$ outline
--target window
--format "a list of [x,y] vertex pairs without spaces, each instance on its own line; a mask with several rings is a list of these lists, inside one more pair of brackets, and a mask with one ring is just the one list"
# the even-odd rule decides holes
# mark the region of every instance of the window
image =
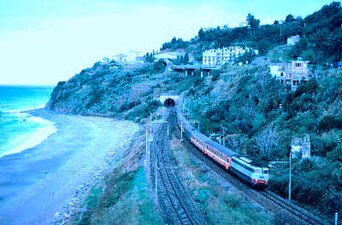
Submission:
[[233,157],[233,162],[238,165],[253,173],[254,171],[254,169],[244,164],[243,164],[235,159]]

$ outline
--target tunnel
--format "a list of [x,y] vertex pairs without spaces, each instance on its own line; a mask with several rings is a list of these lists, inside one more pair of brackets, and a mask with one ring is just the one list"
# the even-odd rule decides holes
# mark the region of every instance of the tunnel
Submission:
[[175,106],[175,101],[173,99],[169,98],[164,101],[164,106],[168,107],[172,107]]

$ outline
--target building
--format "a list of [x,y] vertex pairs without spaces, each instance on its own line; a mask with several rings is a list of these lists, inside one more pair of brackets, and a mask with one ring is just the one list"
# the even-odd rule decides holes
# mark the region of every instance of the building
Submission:
[[275,78],[277,79],[281,79],[285,74],[284,67],[283,63],[276,63],[278,64],[273,64],[269,66],[270,70],[270,74]]
[[163,52],[161,53],[155,54],[154,57],[156,61],[160,60],[161,59],[166,60],[164,59],[172,60],[176,60],[178,57],[183,56],[184,56],[185,53],[183,52]]
[[121,64],[126,65],[132,65],[143,64],[144,62],[143,58],[144,60],[143,54],[137,51],[130,51],[124,54],[119,54],[112,57],[112,59]]
[[296,36],[292,36],[288,38],[287,39],[287,44],[288,46],[292,46],[299,42],[300,40],[300,36],[298,35],[294,35]]
[[304,61],[300,58],[298,58],[298,59],[289,63],[273,64],[269,66],[271,75],[281,82],[281,84],[288,85],[290,85],[292,90],[296,90],[299,85],[301,81],[307,82],[311,79],[311,75],[309,71],[308,65],[309,61]]
[[246,53],[250,52],[256,55],[258,54],[258,50],[255,50],[251,48],[247,47],[233,46],[229,46],[231,47],[227,47],[215,49],[211,49],[203,52],[202,55],[202,64],[208,66],[214,66],[223,65],[227,63],[236,63],[238,58],[245,54]]
[[296,137],[292,139],[291,144],[291,151],[294,158],[301,158],[299,159],[309,158],[311,155],[311,150],[310,137],[311,136],[307,135],[303,138],[300,138]]

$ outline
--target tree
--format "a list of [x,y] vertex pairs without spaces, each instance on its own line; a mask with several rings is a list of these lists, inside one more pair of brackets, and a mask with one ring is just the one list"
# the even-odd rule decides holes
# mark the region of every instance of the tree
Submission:
[[246,20],[248,24],[248,26],[252,29],[256,29],[258,28],[260,24],[260,20],[255,18],[252,14],[249,13],[247,16]]
[[151,53],[146,53],[145,57],[144,57],[147,62],[153,62],[155,60],[154,53],[155,52]]
[[256,141],[256,143],[260,150],[263,157],[270,158],[270,156],[273,150],[274,150],[278,143],[278,138],[279,140],[278,134],[274,125],[271,125],[267,127],[258,134],[255,139]]
[[242,135],[232,134],[234,135],[226,135],[225,139],[226,138],[228,142],[228,147],[232,149],[237,152],[242,152],[244,148],[245,148],[248,141],[248,138],[246,136]]
[[205,34],[204,33],[203,28],[201,28],[198,33],[198,36],[201,41],[203,39]]
[[288,14],[290,15],[287,15],[285,19],[285,23],[290,23],[296,21],[296,20],[292,14]]
[[189,62],[189,55],[187,51],[184,56],[184,60],[183,58],[184,62],[184,64],[188,64]]

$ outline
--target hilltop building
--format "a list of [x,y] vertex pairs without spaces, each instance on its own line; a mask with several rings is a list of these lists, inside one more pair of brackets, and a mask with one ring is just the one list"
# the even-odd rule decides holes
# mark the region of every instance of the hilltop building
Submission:
[[112,60],[114,60],[119,63],[125,65],[132,65],[143,64],[144,62],[144,55],[137,51],[130,51],[127,53],[123,54],[119,54],[112,57]]
[[184,55],[184,53],[182,52],[163,52],[161,53],[155,54],[154,57],[156,60],[156,61],[162,59],[175,60],[179,57]]
[[296,36],[292,36],[288,38],[287,39],[287,44],[288,46],[292,46],[299,42],[300,40],[300,36],[298,35],[294,35]]
[[269,66],[271,75],[281,82],[281,84],[288,85],[290,85],[292,90],[296,90],[298,86],[301,81],[307,82],[311,79],[311,75],[309,71],[308,65],[309,61],[304,61],[300,58],[298,58],[298,59],[289,63],[285,63],[273,64]]
[[255,54],[257,55],[259,50],[255,50],[251,48],[247,47],[233,46],[229,46],[231,47],[227,47],[215,49],[211,49],[203,52],[202,56],[202,61],[203,65],[210,66],[214,66],[223,65],[227,63],[235,63],[238,58],[246,53],[250,52]]

